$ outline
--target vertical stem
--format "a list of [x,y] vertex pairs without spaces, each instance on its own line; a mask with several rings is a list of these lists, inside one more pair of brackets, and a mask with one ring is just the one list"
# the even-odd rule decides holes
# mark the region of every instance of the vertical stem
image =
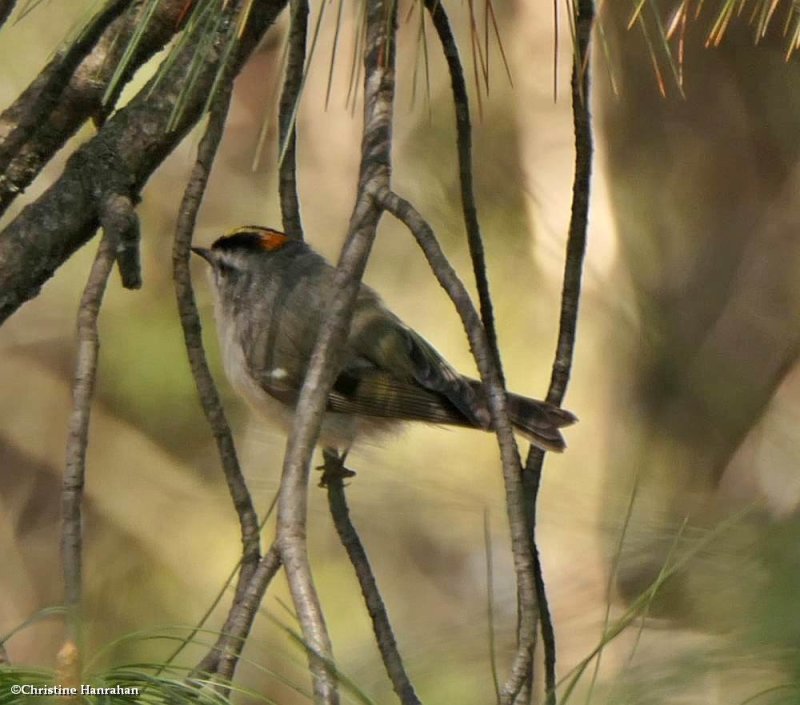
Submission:
[[279,189],[283,226],[286,234],[295,239],[303,239],[303,234],[296,178],[296,124],[305,66],[308,14],[309,10],[307,0],[291,0],[291,21],[286,72],[279,110],[279,146],[281,160],[279,166]]
[[[575,37],[576,44],[571,83],[575,152],[575,166],[571,215],[565,260],[558,342],[547,397],[548,402],[560,406],[565,395],[571,371],[576,335],[584,256],[586,248],[593,148],[589,92],[590,40],[594,17],[594,0],[578,0],[576,4]],[[545,585],[538,551],[535,547],[535,575],[544,650],[547,705],[554,705],[556,701],[556,660],[555,633],[547,602]],[[531,446],[526,462],[524,478],[530,527],[535,546],[536,506],[545,453]]]
[[108,279],[115,260],[115,247],[110,238],[103,236],[80,301],[77,322],[78,351],[72,391],[73,405],[69,423],[65,468],[62,490],[62,512],[61,545],[65,598],[67,610],[67,640],[81,647],[82,551],[82,506],[92,398],[95,386],[99,348],[97,319]]
[[364,123],[358,193],[346,241],[336,270],[326,317],[320,329],[297,405],[284,461],[277,517],[278,544],[308,652],[316,702],[332,705],[339,702],[334,672],[331,666],[331,645],[309,564],[306,535],[307,515],[307,494],[313,448],[318,438],[327,397],[338,372],[338,364],[351,318],[355,301],[381,213],[367,192],[368,186],[389,185],[391,154],[391,128],[393,111],[396,5],[395,0],[370,0],[367,10],[367,36],[364,52],[365,80]]
[[323,452],[325,467],[323,482],[327,489],[329,508],[336,530],[354,568],[371,621],[381,657],[394,690],[402,705],[420,705],[420,701],[405,669],[389,619],[388,614],[373,573],[365,549],[351,520],[345,494],[343,478],[353,474],[343,467],[344,460],[333,450],[326,448]]

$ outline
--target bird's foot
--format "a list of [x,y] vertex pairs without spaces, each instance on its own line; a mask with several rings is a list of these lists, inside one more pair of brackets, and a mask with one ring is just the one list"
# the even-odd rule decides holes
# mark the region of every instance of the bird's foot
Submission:
[[322,471],[318,486],[323,488],[328,486],[329,482],[341,482],[344,480],[355,476],[356,472],[347,468],[345,464],[348,452],[346,451],[340,455],[336,450],[327,448],[323,450],[323,464],[315,469]]

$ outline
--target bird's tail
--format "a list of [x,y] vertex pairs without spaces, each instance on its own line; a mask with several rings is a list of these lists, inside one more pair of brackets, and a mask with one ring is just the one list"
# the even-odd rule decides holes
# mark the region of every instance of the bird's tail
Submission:
[[545,450],[560,452],[567,446],[559,429],[572,424],[577,420],[574,414],[549,403],[525,397],[512,393],[507,393],[507,406],[510,420],[515,429],[527,438],[531,443]]
[[[559,429],[577,422],[577,417],[573,414],[550,403],[507,392],[507,408],[510,420],[515,430],[536,446],[545,450],[560,452],[566,448],[566,444]],[[485,395],[481,383],[476,380],[464,378],[480,400],[485,404]]]

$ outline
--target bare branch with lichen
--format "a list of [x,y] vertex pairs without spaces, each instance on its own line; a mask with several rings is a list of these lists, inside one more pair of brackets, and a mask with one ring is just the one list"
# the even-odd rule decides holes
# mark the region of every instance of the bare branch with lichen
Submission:
[[[3,149],[3,166],[0,170],[0,213],[4,212],[13,200],[28,186],[66,141],[91,117],[101,120],[113,102],[103,106],[103,94],[141,20],[141,3],[135,3],[120,16],[112,20],[90,47],[88,41],[79,44],[80,53],[73,47],[54,59],[0,116],[0,141],[4,142],[15,134],[26,137],[11,148],[8,142]],[[119,83],[121,89],[137,69],[159,51],[180,28],[181,14],[186,0],[162,0],[142,31],[135,50]],[[97,33],[85,32],[83,37],[94,38]],[[82,54],[81,60],[74,66],[72,60]],[[111,18],[105,11],[100,15],[103,20]],[[34,125],[33,129],[21,129],[25,124]],[[99,19],[94,22],[95,27],[103,26]]]
[[[105,181],[110,175],[129,185],[129,195],[134,198],[151,174],[173,149],[199,118],[218,75],[219,61],[228,40],[227,25],[222,22],[208,52],[200,58],[192,45],[185,46],[171,62],[165,74],[150,81],[133,100],[111,118],[96,136],[72,154],[60,178],[34,202],[26,207],[5,229],[0,237],[0,324],[25,302],[37,294],[41,286],[69,256],[89,239],[97,228],[102,204],[96,196],[106,190]],[[238,71],[285,4],[285,0],[271,0],[253,5],[232,63],[234,73]],[[185,75],[190,65],[195,67],[196,78],[188,95],[185,90]],[[177,122],[172,118],[178,99],[184,102]],[[109,171],[108,154],[112,154],[115,173]],[[224,12],[233,13],[230,7]]]
[[56,56],[42,71],[30,90],[22,94],[26,101],[19,101],[0,116],[0,124],[4,127],[2,141],[0,141],[0,173],[5,173],[12,158],[17,155],[20,148],[29,138],[44,116],[48,115],[58,103],[62,94],[79,65],[94,48],[108,27],[130,4],[132,0],[112,0],[105,7],[101,9],[83,30],[80,35],[64,52]]

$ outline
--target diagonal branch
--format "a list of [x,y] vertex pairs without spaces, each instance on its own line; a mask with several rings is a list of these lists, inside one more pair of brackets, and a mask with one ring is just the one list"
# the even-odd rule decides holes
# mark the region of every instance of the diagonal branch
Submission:
[[[33,122],[35,127],[14,150],[9,150],[0,173],[0,214],[4,212],[12,201],[28,186],[55,154],[89,117],[103,117],[102,97],[128,45],[141,23],[141,3],[137,2],[108,25],[92,46],[83,47],[85,53],[80,62],[69,70],[67,57],[75,50],[70,48],[64,58],[56,57],[0,117],[0,140],[6,140],[21,124]],[[135,50],[119,83],[121,89],[139,67],[159,51],[180,28],[181,14],[187,0],[161,0],[140,36]],[[48,105],[47,114],[42,114],[39,108],[43,95]],[[104,12],[101,19],[109,19]]]
[[[93,190],[102,177],[101,163],[107,154],[112,153],[135,193],[199,119],[218,74],[219,59],[229,39],[225,22],[220,27],[208,53],[198,58],[194,45],[188,44],[173,59],[162,77],[149,82],[130,103],[116,113],[103,127],[98,135],[80,148],[69,160],[63,173],[54,184],[15,218],[0,235],[0,324],[24,302],[37,294],[41,286],[72,253],[89,239],[97,227],[100,207]],[[266,0],[252,5],[236,54],[232,60],[232,72],[237,73],[285,4],[285,0]],[[190,64],[197,67],[196,78],[189,95],[185,95],[185,75]],[[177,120],[173,120],[174,107],[179,98],[186,104]],[[225,12],[234,12],[230,4]],[[174,129],[166,129],[172,121]]]
[[311,575],[306,543],[307,493],[313,449],[319,435],[325,404],[337,372],[355,301],[381,213],[367,192],[368,187],[389,186],[391,158],[391,123],[393,114],[396,7],[395,0],[376,0],[368,4],[364,58],[365,76],[364,125],[357,197],[344,247],[340,257],[325,320],[320,330],[299,397],[285,456],[278,507],[278,543],[309,656],[316,703],[338,703],[334,672],[331,666],[331,646],[319,601]]
[[6,21],[12,12],[16,4],[16,0],[0,0],[0,29],[4,25]]
[[527,527],[522,484],[520,458],[506,410],[506,399],[490,346],[478,315],[463,284],[446,258],[430,226],[411,204],[386,188],[371,190],[376,202],[406,225],[415,237],[440,284],[449,295],[462,321],[483,383],[487,391],[487,400],[501,455],[513,557],[520,605],[519,645],[508,680],[501,690],[500,705],[511,705],[527,676],[535,637],[536,594],[534,582],[531,537]]
[[462,209],[467,230],[468,242],[479,299],[482,321],[497,370],[502,382],[503,374],[489,286],[485,256],[475,200],[472,173],[472,152],[471,137],[472,133],[467,88],[455,38],[441,0],[424,0],[430,14],[441,44],[450,75],[455,111]]
[[280,99],[279,132],[279,181],[280,201],[284,231],[292,238],[303,239],[303,233],[297,188],[296,171],[296,121],[304,78],[308,16],[309,9],[307,0],[291,0],[291,24],[288,41],[289,47],[283,91]]
[[277,547],[277,543],[273,542],[258,562],[246,583],[241,581],[237,587],[237,595],[216,642],[212,649],[194,670],[194,675],[213,674],[223,683],[223,690],[228,694],[227,684],[232,681],[236,667],[266,591],[281,565],[280,554]]
[[420,701],[407,674],[400,655],[385,605],[379,590],[364,547],[350,518],[344,487],[343,478],[348,473],[343,467],[344,459],[339,457],[335,451],[326,448],[323,452],[325,466],[322,483],[327,489],[329,508],[336,530],[353,566],[372,622],[377,644],[384,664],[394,689],[402,705],[420,705]]
[[[79,65],[94,48],[109,25],[131,4],[131,0],[111,0],[89,23],[67,50],[54,58],[44,69],[33,85],[38,89],[22,94],[28,99],[21,111],[19,105],[15,105],[0,116],[0,124],[12,124],[13,128],[6,132],[0,142],[0,173],[4,173],[8,167],[9,163],[42,120],[47,118],[60,99],[66,87]],[[17,119],[13,119],[15,112]]]
[[[576,3],[575,30],[575,56],[573,62],[571,85],[575,146],[575,167],[571,216],[566,252],[558,341],[547,398],[548,402],[558,405],[562,403],[570,376],[576,335],[583,264],[586,247],[593,146],[590,109],[589,76],[590,40],[594,17],[593,0],[580,0]],[[548,705],[556,702],[555,632],[549,611],[540,559],[536,550],[535,559],[536,569],[535,573],[545,660],[545,683]],[[524,479],[531,534],[535,535],[536,519],[536,505],[545,454],[539,449],[531,446],[526,461]]]

